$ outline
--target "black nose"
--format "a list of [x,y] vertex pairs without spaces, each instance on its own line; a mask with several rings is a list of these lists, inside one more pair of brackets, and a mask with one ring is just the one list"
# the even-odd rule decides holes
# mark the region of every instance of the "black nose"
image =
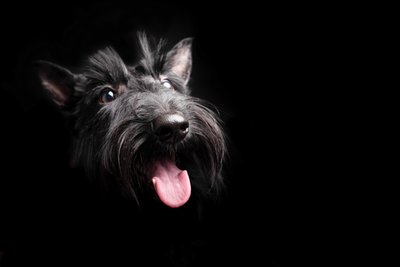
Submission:
[[153,121],[153,127],[155,135],[159,138],[160,141],[171,143],[175,143],[183,139],[187,134],[189,130],[189,123],[182,115],[176,114],[166,114],[160,116]]

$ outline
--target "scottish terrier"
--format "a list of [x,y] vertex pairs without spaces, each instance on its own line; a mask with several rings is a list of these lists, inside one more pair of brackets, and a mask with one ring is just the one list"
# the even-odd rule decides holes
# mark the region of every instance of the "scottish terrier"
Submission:
[[[190,80],[192,65],[192,38],[183,39],[168,50],[166,41],[148,38],[145,33],[138,33],[139,59],[134,65],[127,65],[112,47],[107,47],[96,52],[76,71],[72,71],[53,63],[46,61],[36,62],[41,83],[52,100],[65,116],[71,135],[71,164],[74,169],[82,170],[88,178],[110,191],[117,193],[138,209],[153,208],[153,212],[171,212],[180,218],[172,222],[169,217],[152,216],[148,221],[152,226],[145,225],[152,230],[139,229],[138,234],[132,234],[133,239],[139,236],[141,231],[153,235],[143,234],[145,242],[153,238],[162,239],[158,233],[169,232],[162,241],[177,237],[177,231],[183,239],[188,232],[183,231],[184,220],[181,213],[173,212],[190,207],[199,207],[198,203],[218,195],[224,185],[222,174],[227,152],[226,139],[218,111],[214,105],[202,99],[192,96],[188,85]],[[156,241],[152,239],[149,251],[155,250]],[[113,226],[120,227],[126,224],[113,222]],[[153,257],[151,252],[144,252],[152,255],[144,256],[146,260]],[[171,229],[168,231],[162,230],[160,226]],[[121,237],[125,234],[124,230],[120,230]],[[166,250],[161,243],[160,250]],[[157,264],[167,264],[156,260]],[[147,216],[152,211],[145,211]],[[136,246],[145,251],[142,246]]]
[[190,95],[189,82],[192,65],[192,38],[183,39],[167,52],[166,42],[162,40],[155,42],[143,33],[138,33],[141,59],[132,66],[127,66],[114,49],[107,47],[90,56],[78,75],[56,64],[45,61],[37,61],[40,80],[43,86],[50,94],[52,100],[61,108],[67,119],[72,136],[72,166],[83,168],[88,177],[99,182],[108,188],[114,188],[140,205],[145,198],[159,201],[172,208],[180,207],[193,198],[199,199],[216,194],[223,187],[222,169],[226,153],[225,135],[216,109],[212,104]]

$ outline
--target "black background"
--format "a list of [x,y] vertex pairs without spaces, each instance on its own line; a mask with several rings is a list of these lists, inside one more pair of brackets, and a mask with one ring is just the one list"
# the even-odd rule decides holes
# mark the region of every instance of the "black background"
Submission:
[[[2,10],[7,16],[0,17],[2,41],[1,74],[2,154],[6,157],[2,161],[1,189],[3,212],[6,224],[2,229],[4,251],[13,255],[13,247],[19,247],[18,240],[26,241],[24,235],[34,230],[39,217],[61,198],[57,191],[65,192],[79,183],[64,186],[54,159],[65,158],[67,145],[60,115],[43,95],[31,63],[38,59],[45,59],[73,69],[89,54],[106,45],[112,45],[129,64],[136,60],[135,37],[137,30],[145,30],[153,35],[166,38],[172,44],[188,36],[194,36],[192,86],[193,94],[211,101],[220,109],[230,141],[231,160],[227,173],[228,192],[215,228],[210,231],[219,235],[213,249],[220,250],[222,263],[248,262],[252,267],[257,261],[262,266],[292,266],[330,263],[334,259],[325,243],[337,232],[333,216],[329,217],[326,211],[331,208],[327,195],[333,192],[329,180],[334,173],[325,149],[334,145],[335,140],[324,136],[329,129],[324,125],[329,115],[322,112],[328,100],[331,81],[322,79],[330,70],[322,62],[334,57],[337,50],[332,48],[340,45],[325,35],[332,30],[326,19],[330,10],[322,8],[316,13],[306,6],[246,3],[231,3],[220,6],[212,3],[140,3],[133,1],[95,1],[83,4],[54,1],[48,4],[37,4],[33,6],[11,6]],[[37,214],[23,215],[30,212]]]

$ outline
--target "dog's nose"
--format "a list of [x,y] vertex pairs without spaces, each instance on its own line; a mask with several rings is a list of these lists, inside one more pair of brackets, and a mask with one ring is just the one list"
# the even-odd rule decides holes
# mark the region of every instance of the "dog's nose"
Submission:
[[175,143],[183,139],[187,134],[189,130],[189,123],[182,115],[176,114],[166,114],[160,116],[153,121],[153,128],[155,134],[161,141],[171,143]]

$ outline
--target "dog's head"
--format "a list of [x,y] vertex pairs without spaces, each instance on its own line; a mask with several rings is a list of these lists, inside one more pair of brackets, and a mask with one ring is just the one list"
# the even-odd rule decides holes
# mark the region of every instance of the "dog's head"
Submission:
[[58,65],[44,61],[38,62],[39,76],[43,86],[57,105],[64,111],[70,122],[74,145],[72,159],[73,165],[83,167],[89,176],[109,184],[117,184],[121,190],[139,201],[141,195],[155,192],[159,200],[171,207],[179,207],[186,203],[191,195],[200,197],[217,192],[222,184],[222,167],[226,152],[225,137],[215,108],[204,101],[191,96],[188,86],[192,65],[191,38],[183,39],[170,50],[166,52],[162,41],[153,47],[144,34],[140,34],[141,59],[134,66],[127,66],[116,52],[111,48],[105,48],[92,55],[79,73],[74,73]]

